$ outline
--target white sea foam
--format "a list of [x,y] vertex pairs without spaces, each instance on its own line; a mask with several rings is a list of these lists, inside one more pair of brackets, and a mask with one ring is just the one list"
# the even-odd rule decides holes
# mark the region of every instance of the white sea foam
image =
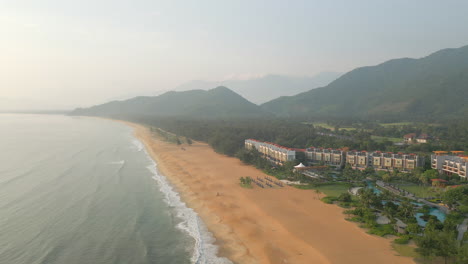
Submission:
[[[195,264],[222,264],[233,263],[226,258],[219,257],[217,256],[218,250],[218,246],[214,245],[215,239],[207,229],[205,225],[196,212],[192,209],[187,207],[185,203],[181,201],[179,194],[172,187],[165,177],[158,172],[156,163],[148,154],[145,149],[145,152],[152,164],[147,167],[154,175],[152,178],[157,182],[160,190],[164,195],[164,201],[170,206],[175,209],[176,215],[181,221],[176,227],[186,232],[189,235],[194,238],[195,242],[193,253],[190,261]],[[139,140],[141,147],[143,145]]]
[[125,164],[125,160],[120,160],[122,161],[116,161],[110,162],[107,164],[117,164],[121,165]]
[[134,138],[133,137],[132,142],[137,151],[142,151],[144,148],[144,146],[142,142]]

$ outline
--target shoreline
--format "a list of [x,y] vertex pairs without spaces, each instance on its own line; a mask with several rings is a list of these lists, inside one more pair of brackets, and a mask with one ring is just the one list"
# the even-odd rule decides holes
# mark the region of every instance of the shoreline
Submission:
[[174,210],[177,218],[180,218],[181,222],[176,225],[178,229],[188,234],[192,238],[194,239],[194,246],[191,259],[191,263],[206,263],[209,259],[212,263],[223,264],[233,263],[226,258],[218,256],[218,250],[219,246],[214,243],[216,240],[212,234],[208,230],[206,226],[195,211],[184,203],[180,195],[171,184],[167,178],[163,174],[159,172],[159,167],[157,163],[150,155],[147,151],[145,146],[138,138],[134,137],[135,139],[144,151],[147,157],[152,163],[148,168],[154,175],[152,178],[157,182],[159,189],[165,196],[166,204]]
[[242,164],[239,160],[216,153],[205,143],[194,142],[193,146],[184,146],[184,150],[179,146],[155,139],[147,127],[129,122],[119,121],[133,128],[135,137],[143,143],[149,156],[157,163],[158,169],[168,180],[179,194],[183,202],[197,213],[216,240],[215,245],[219,246],[218,256],[227,258],[235,263],[374,263],[386,264],[397,263],[414,263],[411,258],[396,256],[396,252],[391,247],[389,240],[367,234],[356,225],[345,220],[341,208],[321,202],[314,193],[290,187],[267,189],[254,188],[248,189],[240,187],[238,178],[247,176],[262,177],[267,175],[253,167]]

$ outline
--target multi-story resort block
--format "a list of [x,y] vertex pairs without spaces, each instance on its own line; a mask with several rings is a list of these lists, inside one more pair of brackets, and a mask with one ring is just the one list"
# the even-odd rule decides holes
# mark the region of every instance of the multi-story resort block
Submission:
[[377,152],[357,151],[348,151],[346,157],[346,162],[351,165],[352,168],[361,170],[370,167],[374,168],[376,170],[392,170],[397,169],[401,171],[409,171],[413,170],[417,167],[423,166],[424,160],[419,156],[415,154],[391,153],[387,153],[376,151]]
[[350,166],[354,169],[362,169],[360,170],[367,168],[370,164],[369,159],[370,161],[369,153],[366,151],[361,151],[351,150],[353,151],[348,151],[346,154],[346,163],[351,165]]
[[341,167],[344,165],[345,161],[345,153],[342,149],[320,148],[310,147],[305,150],[305,156],[308,163],[319,164],[329,165],[332,166]]
[[275,164],[280,165],[284,164],[284,162],[290,161],[294,161],[296,158],[296,153],[295,149],[284,147],[274,143],[268,142],[264,142],[253,139],[246,139],[245,142],[245,148],[250,149],[255,148],[268,160]]
[[339,168],[348,164],[354,169],[364,170],[369,167],[379,170],[392,170],[397,169],[404,172],[413,170],[417,167],[423,166],[424,162],[423,158],[415,154],[394,153],[358,151],[354,150],[350,151],[346,151],[341,149],[321,148],[310,147],[304,150],[284,147],[273,143],[260,141],[253,139],[249,139],[245,141],[245,147],[249,149],[256,148],[263,156],[274,164],[281,165],[285,162],[296,160],[296,152],[304,152],[306,161],[310,165],[314,164],[319,165],[325,165],[334,166]]
[[[442,152],[438,151],[434,153],[436,154],[431,156],[431,167],[437,170],[441,173],[448,175],[456,174],[463,178],[467,179],[468,156],[460,155],[443,155],[448,152]],[[458,152],[451,152],[455,154],[458,154]]]
[[424,162],[423,158],[415,154],[392,153],[374,152],[369,155],[371,156],[370,161],[370,166],[377,170],[390,170],[397,169],[403,171],[409,171],[413,170],[417,167],[423,166]]

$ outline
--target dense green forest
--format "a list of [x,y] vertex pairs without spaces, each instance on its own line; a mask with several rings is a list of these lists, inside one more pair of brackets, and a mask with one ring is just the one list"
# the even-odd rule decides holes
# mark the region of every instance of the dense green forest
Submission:
[[[264,118],[215,120],[207,119],[169,118],[146,116],[129,116],[124,119],[161,128],[178,135],[209,143],[217,152],[233,156],[244,146],[244,140],[250,138],[272,142],[289,147],[304,148],[312,146],[330,148],[341,148],[346,147],[350,149],[366,150],[371,151],[375,150],[399,152],[417,152],[428,153],[435,150],[468,150],[468,122],[454,122],[448,121],[442,124],[433,125],[421,124],[410,124],[399,126],[383,126],[377,123],[363,123],[356,121],[346,128],[340,129],[340,125],[344,127],[345,121],[338,120],[328,121],[332,129],[325,128],[310,123],[292,119],[278,119]],[[391,140],[385,140],[385,137],[394,137],[403,139],[402,135],[413,132],[418,133],[427,133],[436,138],[429,143],[397,146]],[[375,135],[384,137],[383,138],[373,139]]]

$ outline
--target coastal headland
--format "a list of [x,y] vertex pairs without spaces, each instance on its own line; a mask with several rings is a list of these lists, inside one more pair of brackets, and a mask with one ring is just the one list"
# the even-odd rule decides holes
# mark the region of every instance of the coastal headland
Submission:
[[190,146],[183,147],[168,143],[153,137],[148,128],[137,124],[125,123],[134,128],[135,136],[144,143],[148,152],[157,163],[159,171],[166,176],[180,194],[184,202],[198,213],[215,237],[220,248],[219,254],[228,258],[235,263],[316,263],[350,264],[354,263],[365,264],[398,264],[415,263],[411,258],[398,256],[391,248],[390,240],[368,234],[355,224],[345,220],[343,209],[335,205],[326,204],[319,200],[320,196],[309,190],[302,190],[291,187],[273,188],[242,188],[239,183],[239,178],[249,176],[253,178],[268,176],[261,171],[251,166],[244,165],[237,159],[216,153],[205,143],[195,142]]

